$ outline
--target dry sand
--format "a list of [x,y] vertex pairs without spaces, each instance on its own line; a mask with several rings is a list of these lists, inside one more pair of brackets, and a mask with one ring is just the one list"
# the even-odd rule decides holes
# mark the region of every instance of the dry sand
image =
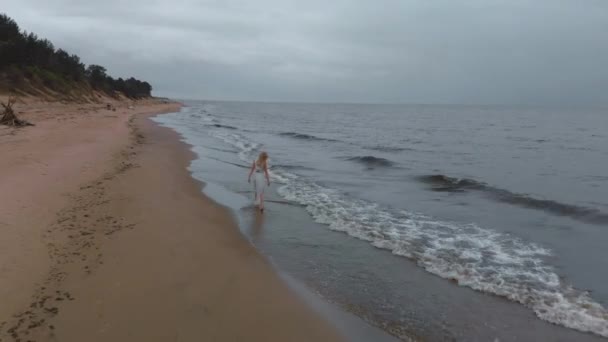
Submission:
[[333,329],[287,288],[270,266],[242,237],[227,211],[200,194],[201,184],[191,179],[186,169],[192,155],[171,130],[157,126],[148,119],[149,114],[176,110],[179,105],[156,101],[114,102],[117,111],[106,110],[104,105],[51,104],[30,100],[17,106],[17,113],[37,126],[16,130],[0,127],[0,341],[331,341],[340,339]]

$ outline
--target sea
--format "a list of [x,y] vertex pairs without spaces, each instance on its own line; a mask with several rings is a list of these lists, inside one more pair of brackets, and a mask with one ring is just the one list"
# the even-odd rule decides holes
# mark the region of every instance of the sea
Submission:
[[[606,341],[608,337],[608,109],[596,109],[490,106],[260,103],[207,101],[185,101],[182,111],[158,116],[153,120],[177,131],[197,155],[188,170],[205,184],[202,191],[231,210],[244,236],[280,270],[322,299],[399,339],[429,341]],[[254,208],[252,186],[247,181],[248,169],[260,151],[268,152],[271,178],[264,215]]]

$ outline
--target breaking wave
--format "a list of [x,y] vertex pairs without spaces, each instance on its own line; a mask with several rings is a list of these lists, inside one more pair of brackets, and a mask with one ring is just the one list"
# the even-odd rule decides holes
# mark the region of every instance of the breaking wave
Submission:
[[219,128],[223,128],[233,130],[237,130],[237,128],[232,126],[219,124],[211,124],[213,125],[209,125],[211,126]]
[[[478,291],[494,294],[519,303],[532,310],[540,318],[549,322],[582,331],[608,337],[608,310],[592,299],[588,292],[577,289],[560,277],[548,261],[551,251],[541,245],[520,239],[516,236],[476,225],[445,221],[407,211],[385,207],[379,204],[352,197],[335,189],[323,186],[310,179],[302,177],[285,168],[271,169],[271,176],[275,182],[280,183],[278,193],[288,201],[302,205],[316,222],[326,225],[331,230],[338,231],[367,242],[376,247],[413,260],[418,266],[433,274]],[[494,196],[518,199],[512,201],[526,203],[520,197],[528,197],[492,187],[474,180],[453,178],[443,175],[421,176],[422,181],[430,184],[439,191],[483,191]],[[239,134],[224,130],[210,130],[209,133],[234,147],[240,159],[247,164],[255,157],[261,146]],[[351,159],[361,163],[389,161],[381,158],[368,156]],[[546,203],[541,200],[532,199],[532,203],[541,203],[546,208]],[[178,125],[177,129],[188,129]],[[538,204],[525,204],[532,207]]]
[[374,150],[384,152],[392,152],[409,151],[413,151],[413,149],[409,148],[396,147],[384,146],[367,146],[366,149],[370,150]]
[[[533,310],[538,317],[549,322],[582,331],[608,337],[608,311],[590,297],[588,292],[579,290],[562,281],[552,266],[545,261],[551,251],[537,244],[525,241],[509,234],[501,233],[472,224],[463,224],[443,221],[401,210],[394,210],[366,201],[350,197],[336,190],[322,186],[285,170],[271,169],[271,176],[275,182],[282,183],[277,192],[286,200],[303,206],[317,222],[328,226],[331,230],[343,232],[351,236],[368,242],[377,248],[389,250],[394,254],[411,259],[428,272],[482,292],[491,293],[519,303]],[[217,137],[241,149],[239,155],[243,161],[248,161],[255,156],[256,150],[251,146],[260,146],[239,135],[231,134]],[[478,186],[476,182],[465,182],[460,185]]]
[[556,215],[569,217],[583,222],[597,224],[608,224],[608,214],[597,209],[563,203],[552,200],[538,199],[525,194],[521,194],[498,188],[489,185],[472,179],[451,177],[440,174],[420,176],[419,180],[432,186],[431,190],[435,191],[456,192],[463,192],[473,190],[483,192],[490,198],[497,201],[525,208],[539,210],[547,212]]
[[293,132],[282,132],[284,133],[279,133],[280,136],[290,137],[292,138],[305,140],[318,141],[325,141],[336,142],[339,140],[332,139],[322,138],[311,135],[301,133]]
[[373,156],[356,156],[354,157],[349,157],[345,158],[346,160],[356,162],[364,165],[370,168],[383,167],[389,167],[394,166],[393,162],[387,159]]

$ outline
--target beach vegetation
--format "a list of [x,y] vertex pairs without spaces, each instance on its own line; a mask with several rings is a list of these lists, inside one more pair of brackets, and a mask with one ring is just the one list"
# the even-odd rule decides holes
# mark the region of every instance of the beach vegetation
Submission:
[[79,57],[53,45],[49,40],[38,37],[36,34],[22,30],[16,22],[6,14],[0,13],[0,90],[33,94],[37,95],[41,93],[63,95],[62,97],[73,98],[89,93],[98,92],[114,97],[123,96],[134,99],[151,97],[152,87],[149,83],[131,77],[127,79],[120,78],[116,79],[109,75],[105,67],[93,64],[86,66]]

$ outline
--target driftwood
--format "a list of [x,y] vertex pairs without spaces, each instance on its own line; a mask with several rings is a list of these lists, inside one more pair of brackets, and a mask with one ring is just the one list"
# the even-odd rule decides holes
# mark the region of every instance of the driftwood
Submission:
[[30,126],[34,125],[24,120],[18,119],[14,112],[13,107],[17,100],[17,97],[9,97],[7,103],[0,102],[0,103],[4,109],[4,112],[0,118],[0,124],[5,125],[17,127]]

